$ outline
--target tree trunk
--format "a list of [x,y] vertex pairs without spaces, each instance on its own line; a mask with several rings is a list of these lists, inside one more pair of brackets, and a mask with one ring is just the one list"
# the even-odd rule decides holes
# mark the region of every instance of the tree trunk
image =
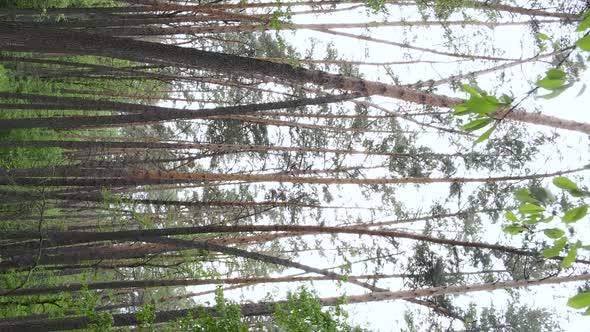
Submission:
[[[451,107],[464,101],[462,99],[428,93],[403,87],[327,73],[320,71],[293,67],[289,65],[219,53],[124,38],[109,37],[65,30],[59,34],[29,25],[5,22],[0,22],[0,49],[13,51],[64,52],[64,50],[70,54],[81,54],[113,57],[135,61],[174,65],[234,74],[255,74],[278,78],[297,83],[314,83],[326,89],[338,89],[352,91],[367,95],[380,95],[410,102],[438,107]],[[499,113],[492,115],[498,119],[504,118],[534,124],[575,131],[590,135],[590,124],[556,118],[517,110],[506,114]]]

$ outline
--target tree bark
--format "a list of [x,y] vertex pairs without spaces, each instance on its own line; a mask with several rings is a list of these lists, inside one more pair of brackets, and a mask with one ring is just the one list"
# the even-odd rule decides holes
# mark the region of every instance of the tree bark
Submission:
[[[314,83],[326,89],[338,89],[352,91],[367,95],[380,95],[410,102],[438,107],[451,107],[464,101],[462,99],[428,93],[404,87],[337,75],[319,71],[293,67],[289,65],[219,53],[124,38],[102,36],[72,31],[64,31],[59,34],[29,25],[6,22],[0,22],[0,49],[12,51],[65,52],[69,54],[81,54],[113,57],[135,61],[181,66],[234,74],[255,74],[278,78],[297,83]],[[517,110],[513,112],[499,112],[491,116],[500,119],[504,118],[512,120],[590,134],[590,124],[556,118]]]

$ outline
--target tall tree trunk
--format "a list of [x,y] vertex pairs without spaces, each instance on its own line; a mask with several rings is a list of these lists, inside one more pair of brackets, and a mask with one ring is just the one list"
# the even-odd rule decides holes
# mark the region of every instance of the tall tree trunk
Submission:
[[158,170],[136,169],[88,168],[64,166],[60,167],[32,169],[21,169],[13,170],[4,176],[0,176],[0,185],[18,184],[23,185],[72,186],[114,186],[164,184],[178,184],[182,183],[230,181],[265,182],[312,184],[349,184],[366,185],[443,183],[486,183],[506,181],[518,181],[558,176],[583,171],[585,167],[558,172],[517,176],[439,178],[418,177],[396,178],[333,178],[311,177],[284,175],[248,174],[234,174],[164,171]]
[[[71,54],[82,54],[112,57],[135,61],[174,65],[234,74],[255,74],[277,78],[298,83],[314,83],[326,89],[338,89],[358,92],[364,95],[381,95],[415,103],[439,107],[450,107],[463,102],[462,99],[428,93],[403,87],[327,73],[320,71],[295,68],[289,65],[219,53],[124,38],[109,37],[65,30],[59,34],[29,25],[6,22],[0,22],[0,49],[15,51],[60,52]],[[512,112],[500,112],[492,115],[498,119],[503,118],[590,134],[590,124],[567,120],[554,117],[517,110]]]
[[346,94],[346,95],[311,98],[307,98],[278,102],[255,104],[251,104],[229,107],[222,107],[210,109],[190,110],[172,109],[162,108],[154,106],[145,106],[145,111],[141,113],[137,113],[122,115],[56,117],[0,120],[0,129],[31,128],[67,129],[140,124],[163,121],[168,121],[182,119],[196,119],[222,115],[249,113],[268,110],[322,104],[352,99],[361,96],[358,94]]
[[[445,245],[494,250],[500,252],[533,257],[536,253],[513,247],[494,244],[437,238],[425,235],[389,230],[374,230],[365,228],[351,227],[311,226],[287,225],[245,225],[241,226],[210,226],[170,228],[104,232],[77,232],[73,231],[55,232],[13,231],[0,234],[0,239],[7,240],[26,240],[43,238],[50,246],[60,246],[105,241],[137,241],[142,240],[151,242],[154,237],[159,241],[162,236],[191,235],[209,233],[270,232],[291,232],[295,235],[320,234],[349,234],[375,236],[421,241]],[[590,263],[583,260],[578,261],[582,263]],[[555,257],[555,259],[562,259],[562,257]]]
[[33,148],[56,147],[67,149],[90,150],[99,150],[103,152],[112,149],[147,149],[149,150],[162,149],[168,150],[195,149],[210,151],[231,153],[244,152],[267,152],[271,151],[286,152],[314,153],[323,154],[327,153],[340,154],[353,154],[397,157],[426,158],[455,157],[461,157],[467,155],[460,153],[447,154],[443,153],[403,153],[339,149],[323,148],[298,147],[267,145],[245,144],[191,143],[145,142],[123,141],[64,141],[41,140],[39,141],[0,141],[0,148]]

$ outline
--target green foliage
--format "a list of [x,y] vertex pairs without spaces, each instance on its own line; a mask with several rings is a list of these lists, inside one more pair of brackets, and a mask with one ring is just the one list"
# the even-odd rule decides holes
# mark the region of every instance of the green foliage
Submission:
[[513,101],[511,97],[505,95],[500,98],[489,95],[477,87],[466,84],[462,84],[462,89],[466,92],[470,94],[470,98],[463,103],[454,106],[454,114],[458,116],[469,115],[470,117],[469,122],[461,127],[465,131],[471,132],[488,127],[474,142],[475,145],[488,139],[497,127],[497,121],[489,115],[501,109],[507,109]]
[[141,309],[136,313],[136,317],[139,322],[141,327],[147,328],[151,329],[153,324],[154,324],[156,317],[156,309],[155,304],[149,303],[151,304],[147,304],[143,305]]
[[[576,30],[578,32],[583,32],[589,29],[590,29],[590,10],[585,11],[581,16],[582,20],[578,26]],[[590,51],[590,35],[586,34],[576,42],[576,45],[581,49],[585,51]]]
[[285,20],[290,20],[292,16],[291,9],[290,5],[284,10],[280,8],[275,10],[271,13],[271,18],[267,24],[269,28],[273,29],[280,30],[285,23]]
[[503,227],[503,231],[509,234],[514,235],[519,234],[525,231],[526,229],[526,228],[517,224],[511,224],[513,225],[508,225]]
[[278,327],[276,331],[305,332],[344,332],[363,331],[359,327],[354,328],[345,323],[346,314],[338,305],[333,312],[322,311],[322,306],[315,295],[303,287],[296,293],[290,293],[286,303],[277,305],[274,317]]
[[565,237],[561,237],[556,240],[551,248],[543,250],[542,254],[543,256],[548,258],[558,256],[561,252],[566,246],[567,244],[567,240]]
[[[562,70],[558,68],[551,68],[546,72],[545,76],[537,81],[536,84],[537,88],[542,88],[551,92],[540,96],[541,98],[548,99],[554,98],[560,95],[574,84],[574,81],[569,79],[566,73]],[[590,52],[590,35],[587,31],[583,36],[576,41],[575,45],[583,51]],[[576,30],[578,32],[584,32],[590,28],[590,16],[589,11],[587,11],[581,15],[581,21]],[[537,33],[537,37],[540,42],[541,49],[545,48],[543,41],[550,39],[548,35],[541,33]],[[578,96],[586,89],[584,84]]]
[[[503,227],[504,232],[513,235],[529,232],[535,232],[534,226],[539,223],[548,223],[553,221],[554,215],[545,216],[545,212],[550,208],[555,208],[555,198],[548,189],[541,188],[534,191],[523,188],[515,191],[514,196],[521,204],[518,209],[520,217],[512,212],[506,212],[504,217],[512,223]],[[575,262],[579,249],[590,251],[590,246],[584,244],[579,240],[571,244],[565,231],[558,227],[542,229],[542,233],[549,239],[553,241],[553,245],[541,251],[541,255],[547,259],[561,255],[567,249],[567,253],[560,264],[561,268],[568,268]],[[573,181],[567,177],[559,176],[552,180],[553,184],[564,192],[576,198],[589,197],[588,191],[582,189]],[[567,226],[571,234],[575,233],[572,224],[586,217],[588,210],[588,204],[582,204],[576,207],[565,210],[561,216],[561,222]],[[581,293],[570,299],[568,305],[576,309],[588,308],[587,312],[590,313],[590,297],[589,293]]]
[[[315,295],[303,287],[296,293],[289,293],[287,301],[276,306],[275,311],[270,321],[265,322],[264,331],[315,332],[364,332],[361,328],[348,326],[344,321],[348,315],[341,309],[344,299],[332,311],[324,311],[321,304]],[[228,331],[245,332],[249,331],[248,325],[243,320],[239,306],[225,299],[220,287],[216,292],[214,307],[209,310],[202,307],[197,310],[198,314],[197,319],[190,314],[176,321],[173,325],[173,330],[189,332],[224,332]]]
[[440,19],[444,20],[448,19],[450,15],[464,8],[464,7],[470,0],[441,0],[435,1],[421,0],[416,1],[422,11],[426,8],[431,8],[434,12],[435,16]]
[[542,98],[549,99],[554,98],[558,96],[566,90],[573,85],[573,82],[567,83],[567,74],[563,71],[559,69],[549,69],[544,77],[536,82],[536,86],[551,91],[551,93],[541,96]]
[[546,229],[544,230],[544,234],[548,237],[552,239],[558,239],[564,236],[565,234],[566,233],[562,230],[558,228],[549,228],[551,229]]
[[381,13],[387,14],[388,12],[386,6],[386,1],[384,0],[365,0],[365,5],[369,10],[372,14],[376,14]]
[[568,190],[568,191],[573,190],[578,190],[578,186],[572,181],[565,177],[561,176],[559,177],[555,177],[552,182],[556,186],[561,189]]
[[224,297],[222,289],[218,287],[215,297],[215,301],[216,301],[213,312],[209,311],[202,307],[198,311],[198,318],[193,318],[190,314],[176,322],[176,327],[178,331],[195,332],[224,332],[228,331],[243,332],[248,332],[248,325],[242,321],[242,318],[240,308],[237,304],[227,301]]
[[562,331],[559,327],[558,323],[552,319],[552,313],[544,309],[536,308],[525,305],[519,306],[513,303],[509,303],[507,307],[502,306],[502,311],[493,306],[489,307],[484,307],[478,315],[476,308],[476,304],[471,304],[467,324],[467,331],[492,332],[506,331],[515,332],[555,332]]
[[[8,169],[13,168],[41,167],[45,165],[58,163],[62,160],[61,155],[61,149],[54,148],[36,149],[24,149],[20,148],[14,149],[4,148],[0,148],[0,167]],[[0,139],[5,140],[19,140],[50,139],[56,136],[54,131],[35,129],[19,130],[0,131]],[[4,67],[0,65],[0,91],[15,91],[16,88],[21,87],[26,91],[32,90],[36,87],[35,83],[39,83],[39,80],[21,80],[17,82]],[[0,112],[0,119],[6,119],[18,117],[30,117],[41,116],[38,112],[25,111],[19,112]]]
[[569,299],[567,305],[575,309],[581,309],[586,307],[590,307],[590,292],[582,292],[584,293],[580,293]]
[[[107,332],[112,331],[113,323],[113,316],[107,311],[98,311],[97,308],[99,305],[102,297],[96,292],[91,291],[85,286],[76,296],[73,296],[68,304],[68,306],[77,314],[87,316],[91,322],[88,329],[89,332]],[[85,279],[82,283],[86,284]]]
[[572,223],[577,221],[585,217],[588,211],[588,206],[589,205],[585,204],[584,205],[569,210],[565,212],[564,216],[562,218],[563,222],[568,223]]

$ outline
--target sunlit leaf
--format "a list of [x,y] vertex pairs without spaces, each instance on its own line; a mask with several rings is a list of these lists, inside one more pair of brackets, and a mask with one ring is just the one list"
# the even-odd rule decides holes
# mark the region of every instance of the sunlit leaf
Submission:
[[485,102],[491,105],[498,106],[500,103],[498,99],[494,96],[486,95],[488,96],[484,96],[483,98]]
[[577,255],[577,251],[581,246],[581,245],[580,241],[577,241],[577,242],[570,250],[566,256],[563,260],[560,267],[565,268],[570,267],[576,259]]
[[559,177],[555,177],[552,182],[556,186],[562,189],[569,190],[574,189],[578,189],[578,186],[572,181],[566,177],[560,176]]
[[495,125],[490,128],[491,129],[486,130],[483,134],[478,137],[474,143],[474,144],[478,144],[488,139],[492,133],[493,133],[496,128],[496,125]]
[[526,230],[527,229],[522,226],[521,226],[513,224],[511,225],[505,226],[503,227],[503,231],[509,234],[514,235],[520,234]]
[[552,257],[558,256],[565,246],[566,246],[567,240],[566,238],[560,238],[554,242],[554,245],[550,248],[546,249],[542,251],[542,255],[547,258]]
[[462,84],[462,89],[467,92],[472,96],[480,97],[481,96],[480,93],[477,88],[474,87],[468,84]]
[[551,38],[547,35],[547,34],[539,32],[537,34],[536,32],[536,37],[540,40],[547,40]]
[[538,80],[536,83],[537,86],[550,90],[554,90],[559,88],[565,84],[566,80],[564,79],[553,79],[543,78],[545,79]]
[[539,98],[548,99],[552,99],[557,97],[563,93],[565,91],[572,85],[570,84],[568,84],[553,90],[551,93],[539,96]]
[[581,309],[590,306],[590,292],[584,292],[576,295],[568,300],[567,305],[575,309]]
[[588,192],[577,189],[572,189],[574,190],[568,190],[568,193],[575,197],[581,197],[590,196],[590,193]]
[[577,32],[581,32],[587,30],[589,27],[590,29],[590,17],[588,17],[579,24],[576,30]]
[[469,108],[463,104],[458,104],[460,105],[456,105],[452,108],[455,110],[454,114],[459,116],[468,114],[473,112],[469,110]]
[[561,238],[566,233],[562,230],[557,228],[554,228],[550,229],[546,229],[544,230],[544,234],[550,238],[555,239]]
[[465,101],[465,105],[473,112],[485,115],[490,113],[496,111],[499,105],[498,103],[494,103],[487,100],[482,97],[473,97],[466,102]]
[[492,122],[494,120],[491,118],[484,118],[480,119],[476,119],[460,127],[463,129],[467,131],[474,131],[482,128],[486,126]]
[[514,213],[510,212],[506,212],[504,215],[505,218],[510,221],[517,222],[518,222],[518,218],[517,217]]
[[529,195],[531,194],[529,190],[525,188],[522,188],[517,190],[514,193],[515,198],[520,201],[526,203],[538,203],[538,201]]
[[529,214],[524,221],[525,223],[530,224],[534,224],[538,223],[541,219],[542,215],[540,214]]
[[534,204],[526,203],[519,207],[519,212],[523,214],[534,214],[542,212],[546,211],[545,210],[544,208]]
[[501,103],[505,105],[511,105],[514,100],[513,98],[509,96],[504,94],[500,98]]
[[590,51],[590,35],[588,35],[580,39],[576,42],[576,45],[580,48],[585,51]]
[[566,77],[566,73],[562,70],[552,68],[554,69],[549,69],[546,73],[546,78],[553,80],[565,79]]
[[551,192],[551,191],[543,187],[537,186],[532,186],[530,189],[531,194],[530,192],[531,197],[535,199],[539,202],[540,202],[540,205],[549,205],[553,203],[556,199],[554,195]]
[[571,209],[565,212],[564,216],[562,217],[562,221],[566,223],[572,223],[577,221],[585,217],[588,211],[588,206],[589,205],[585,204],[584,205]]

